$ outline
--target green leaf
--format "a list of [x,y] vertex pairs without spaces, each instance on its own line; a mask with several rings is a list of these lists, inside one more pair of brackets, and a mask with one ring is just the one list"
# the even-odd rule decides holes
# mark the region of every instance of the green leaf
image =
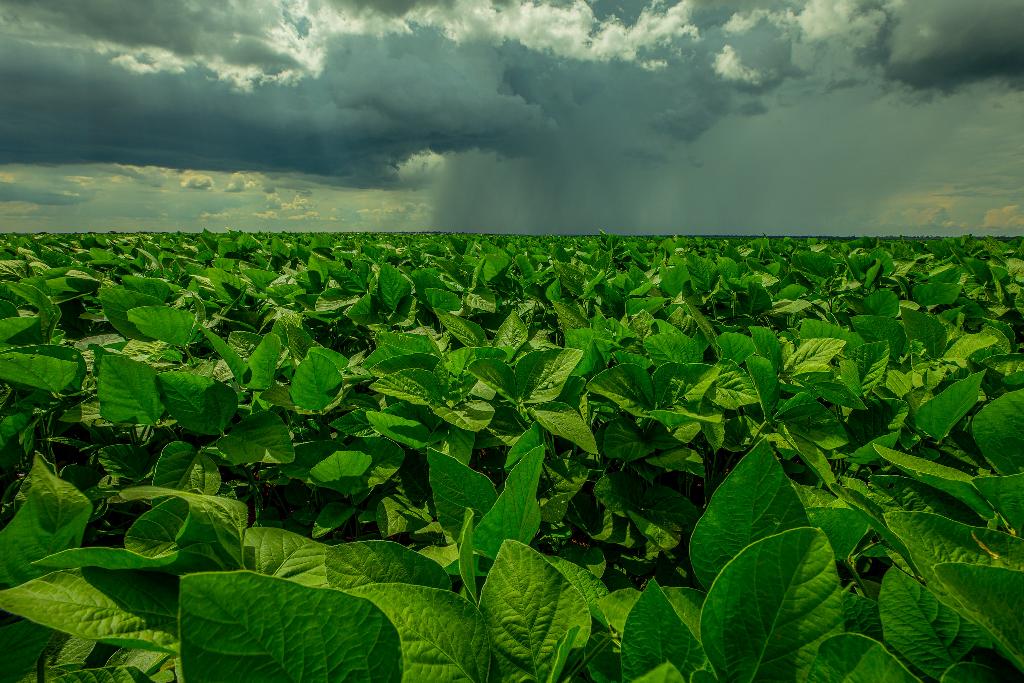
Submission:
[[851,683],[919,683],[919,679],[914,675],[880,643],[866,636],[850,633],[834,635],[822,642],[807,678],[807,683],[832,683],[840,681]]
[[535,351],[522,356],[516,364],[514,372],[517,390],[517,398],[524,403],[545,403],[555,400],[560,394],[567,379],[583,357],[583,352],[577,349],[569,348],[556,350]]
[[633,607],[626,620],[621,643],[621,656],[623,677],[628,681],[637,678],[664,662],[669,662],[686,677],[698,669],[703,668],[707,660],[700,644],[679,616],[656,581],[652,580],[647,585],[640,598]]
[[879,610],[885,641],[917,669],[934,678],[939,678],[946,669],[962,659],[973,648],[984,643],[984,636],[976,626],[960,618],[955,611],[940,603],[928,589],[898,569],[892,568],[884,575],[879,601]]
[[818,372],[830,372],[832,369],[830,364],[832,360],[843,351],[848,342],[838,339],[821,337],[804,340],[786,361],[784,368],[786,372],[795,375]]
[[53,679],[53,683],[150,683],[151,679],[136,667],[105,667],[94,669],[83,669],[66,673]]
[[80,546],[93,507],[87,498],[72,485],[55,476],[41,458],[37,456],[28,475],[23,482],[21,491],[24,501],[11,520],[0,532],[0,585],[15,585],[42,575],[46,571],[33,566],[34,561],[65,549]]
[[695,575],[704,586],[710,586],[725,565],[751,543],[785,530],[808,525],[807,517],[800,499],[767,442],[761,441],[743,458],[715,491],[707,508],[695,526],[689,545],[690,559]]
[[541,519],[540,507],[537,498],[537,489],[542,471],[545,452],[544,447],[537,447],[522,457],[511,471],[500,495],[481,520],[474,533],[474,540],[477,550],[489,558],[495,558],[505,539],[511,539],[528,544],[539,530]]
[[754,384],[764,415],[772,415],[780,397],[780,387],[778,377],[772,363],[761,356],[753,355],[746,358],[746,366]]
[[976,512],[987,519],[995,515],[991,507],[974,486],[972,477],[958,470],[921,458],[896,451],[877,444],[873,448],[883,458],[919,481],[951,495],[968,505]]
[[326,558],[328,551],[328,546],[287,530],[273,527],[253,527],[245,530],[243,551],[245,568],[264,575],[290,580],[305,586],[326,588],[330,585],[327,580]]
[[[126,534],[125,548],[152,557],[170,550],[176,550],[191,557],[197,568],[206,569],[235,569],[243,567],[242,535],[248,520],[248,510],[246,505],[240,501],[217,496],[212,496],[152,486],[139,486],[122,490],[119,494],[120,499],[126,501],[154,499],[168,497],[180,499],[188,506],[187,514],[182,520],[176,515],[161,521],[154,538],[133,547],[129,540],[132,530]],[[158,504],[151,513],[163,506]],[[136,524],[142,521],[144,516],[137,519]]]
[[973,419],[972,434],[982,453],[998,472],[1005,475],[1024,473],[1024,389],[1002,395],[981,409]]
[[216,446],[225,456],[230,463],[236,465],[260,462],[273,463],[286,463],[294,461],[295,453],[288,428],[276,413],[268,411],[250,415],[233,427],[228,434],[217,441]]
[[135,307],[127,311],[127,318],[130,323],[145,336],[174,345],[188,345],[194,337],[198,327],[196,319],[193,314],[183,310],[160,305]]
[[478,602],[477,578],[478,571],[473,541],[473,535],[474,527],[472,510],[467,507],[464,511],[464,520],[457,539],[459,554],[458,564],[459,574],[463,583],[464,589],[474,603]]
[[962,292],[962,285],[953,283],[934,282],[932,283],[922,283],[913,287],[913,295],[914,301],[922,306],[928,307],[940,305],[953,305]]
[[323,410],[335,400],[343,384],[341,371],[334,359],[314,347],[298,366],[292,379],[290,394],[295,406],[305,410],[316,411]]
[[992,668],[984,664],[973,662],[962,662],[950,667],[942,676],[941,683],[1004,683],[1007,679],[1009,672]]
[[380,268],[380,272],[377,284],[379,296],[384,309],[392,314],[397,310],[401,300],[412,293],[412,283],[402,273],[399,269],[390,264],[383,264]]
[[104,315],[117,332],[126,338],[147,341],[153,340],[139,330],[128,318],[128,311],[137,308],[163,305],[163,300],[149,294],[131,290],[122,286],[103,287],[98,290],[98,296]]
[[915,425],[924,432],[936,440],[944,439],[953,427],[963,418],[978,401],[980,388],[985,375],[983,370],[952,384],[940,393],[920,406],[914,416]]
[[42,345],[23,347],[0,352],[0,381],[23,387],[56,393],[66,389],[79,387],[84,373],[84,361],[77,350],[66,347]]
[[1004,518],[1011,528],[1018,532],[1019,537],[1024,530],[1024,473],[1015,475],[999,477],[995,476],[978,477],[972,480],[974,485]]
[[637,365],[627,363],[604,370],[592,379],[588,385],[589,391],[607,397],[621,408],[635,415],[642,415],[656,407],[654,389],[650,376],[645,369]]
[[443,568],[435,561],[400,544],[388,541],[358,541],[329,546],[325,559],[328,585],[336,588],[349,589],[370,584],[400,583],[417,585],[450,591],[451,582]]
[[164,411],[157,383],[157,372],[147,364],[117,354],[107,353],[100,358],[97,391],[101,416],[110,422],[152,425],[157,423]]
[[494,504],[498,497],[493,484],[486,476],[475,471],[457,460],[434,449],[430,448],[427,453],[429,468],[429,481],[438,521],[451,538],[458,538],[464,524],[464,511],[468,509],[473,511],[475,519],[479,520]]
[[424,448],[430,437],[430,430],[424,425],[417,421],[388,413],[375,411],[366,411],[366,417],[369,423],[377,433],[407,446],[417,449]]
[[1024,570],[1024,540],[998,531],[959,523],[937,514],[926,512],[895,511],[885,514],[885,520],[889,528],[907,547],[918,569],[932,591],[942,596],[942,585],[932,571],[933,566],[941,563],[964,562],[978,565],[1007,567]]
[[257,390],[270,388],[273,384],[277,369],[277,365],[282,352],[282,345],[280,337],[272,332],[265,335],[249,357],[247,364],[248,371],[246,386]]
[[911,342],[920,341],[924,346],[926,353],[933,358],[940,358],[945,350],[947,333],[945,328],[936,316],[904,307],[900,310],[907,337]]
[[163,449],[154,469],[152,481],[154,486],[212,495],[217,493],[221,484],[221,478],[219,470],[214,460],[204,453],[196,451],[190,444],[180,441],[168,443]]
[[242,359],[236,351],[226,342],[213,332],[204,326],[200,327],[202,332],[216,352],[224,361],[236,382],[244,382],[247,368],[247,364]]
[[237,408],[237,396],[234,390],[219,381],[185,371],[172,371],[159,374],[158,381],[168,413],[183,428],[198,434],[209,435],[219,435],[230,421]]
[[487,345],[486,335],[483,329],[476,323],[467,319],[447,313],[439,312],[436,314],[439,320],[447,331],[466,347],[479,347]]
[[757,541],[746,548],[725,566],[710,589],[701,614],[701,641],[718,677],[727,680],[801,680],[808,674],[820,641],[842,630],[843,621],[842,594],[832,552],[824,533],[807,527],[789,530]]
[[119,646],[166,652],[173,652],[177,642],[178,578],[150,572],[110,571],[102,569],[85,568],[75,570],[57,571],[0,592],[0,609],[75,636]]
[[538,553],[527,546],[512,540],[503,542],[480,596],[480,609],[488,626],[498,669],[496,673],[504,680],[546,680],[552,668],[559,641],[574,628],[579,629],[576,641],[581,645],[587,642],[590,631],[590,613],[585,599],[567,580]]
[[[686,683],[687,679],[683,678],[682,674],[670,663],[666,662],[639,677],[632,679],[632,683]],[[704,678],[696,674],[690,679],[692,683],[704,683]],[[708,680],[712,682],[716,680],[713,675],[706,671],[700,672],[710,677]]]
[[249,572],[217,572],[191,574],[181,579],[181,673],[186,677],[208,681],[271,680],[326,683],[333,681],[398,681],[402,678],[401,649],[397,631],[380,610],[368,601],[334,590],[313,588]]
[[350,594],[368,599],[384,612],[398,631],[402,646],[403,674],[408,681],[433,681],[485,683],[489,677],[491,662],[491,648],[487,625],[476,606],[448,590],[401,584],[378,584],[364,586],[350,590]]
[[529,412],[532,417],[550,433],[568,440],[575,444],[588,453],[598,453],[596,441],[590,426],[584,421],[579,412],[568,405],[560,402],[551,402],[532,407]]
[[17,683],[35,670],[37,660],[47,645],[52,632],[44,627],[26,620],[0,626],[0,640],[4,645],[4,661],[0,669],[0,683]]
[[1020,671],[1024,673],[1024,621],[1020,617],[1020,596],[1024,594],[1024,571],[1017,571],[1004,568],[962,563],[943,563],[934,567],[934,572],[945,589],[957,602],[956,611],[982,627],[1000,647],[1000,649]]

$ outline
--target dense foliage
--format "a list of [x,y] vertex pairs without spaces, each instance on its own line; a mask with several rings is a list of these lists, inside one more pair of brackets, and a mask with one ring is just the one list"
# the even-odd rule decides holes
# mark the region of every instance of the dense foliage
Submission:
[[1024,246],[1021,241],[976,240],[819,242],[814,240],[207,234],[0,237],[0,644],[0,681],[556,681],[1007,681],[1024,670],[1024,352]]

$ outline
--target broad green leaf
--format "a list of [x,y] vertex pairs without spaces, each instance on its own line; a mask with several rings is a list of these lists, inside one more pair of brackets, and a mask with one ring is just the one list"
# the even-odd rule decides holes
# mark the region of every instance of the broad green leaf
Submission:
[[604,625],[607,625],[606,619],[600,608],[600,600],[609,594],[609,590],[600,579],[593,574],[591,570],[562,557],[549,555],[544,558],[572,585],[584,596],[593,618]]
[[[665,662],[639,677],[632,679],[632,683],[686,683],[687,679],[669,662]],[[691,679],[691,683],[704,683],[704,679],[695,674]],[[710,672],[702,671],[701,673],[710,677],[708,680],[712,682],[716,680]]]
[[553,666],[559,641],[574,627],[580,629],[575,641],[581,645],[589,638],[591,616],[585,599],[543,556],[527,546],[508,539],[501,545],[480,596],[480,610],[488,626],[498,669],[495,673],[505,680],[546,680]]
[[0,641],[4,646],[4,660],[0,668],[0,683],[17,683],[35,670],[37,661],[50,639],[51,630],[27,620],[22,620],[0,627]]
[[807,683],[833,683],[841,681],[848,683],[919,683],[919,679],[915,676],[879,642],[863,635],[851,633],[833,635],[821,643],[807,679]]
[[422,368],[406,368],[382,377],[370,385],[371,391],[401,399],[417,405],[425,405],[429,406],[439,404],[445,399],[438,385],[438,378],[434,373]]
[[498,347],[506,347],[516,350],[524,344],[529,338],[529,331],[525,324],[515,311],[512,311],[503,322],[496,332],[493,342],[493,346]]
[[958,470],[914,456],[905,454],[877,444],[873,447],[878,454],[904,472],[926,484],[951,495],[969,506],[980,515],[989,519],[995,514],[991,507],[974,486],[972,477]]
[[248,520],[248,510],[245,504],[237,500],[153,486],[139,486],[122,490],[119,494],[120,499],[126,501],[158,499],[168,497],[180,499],[187,505],[188,511],[183,520],[177,521],[177,514],[162,522],[156,532],[154,541],[162,537],[170,544],[162,550],[160,543],[147,543],[131,548],[126,534],[125,547],[136,552],[153,557],[169,550],[176,550],[189,557],[201,568],[235,569],[243,567],[242,535]]
[[475,471],[457,460],[434,449],[430,448],[427,453],[429,468],[429,481],[435,506],[438,521],[451,538],[458,538],[464,523],[464,511],[468,509],[473,511],[476,520],[480,520],[486,512],[491,509],[498,497],[493,484],[486,476]]
[[66,673],[53,679],[53,683],[148,683],[152,680],[136,667],[105,667],[94,669],[83,669]]
[[93,507],[87,498],[72,485],[53,474],[46,463],[38,455],[33,462],[32,468],[22,485],[23,502],[11,520],[0,532],[0,585],[15,585],[42,575],[46,571],[32,565],[34,561],[63,550],[80,546]]
[[326,683],[336,681],[400,681],[402,674],[399,634],[382,612],[369,602],[336,590],[312,588],[268,576],[241,571],[190,574],[181,579],[181,673],[188,678],[209,681],[272,680]]
[[998,670],[984,664],[973,662],[961,662],[949,668],[942,676],[939,683],[1004,683],[1010,673],[1004,670]]
[[389,541],[358,541],[328,546],[325,560],[327,581],[330,586],[346,590],[370,584],[402,583],[446,590],[451,589],[451,582],[443,568],[435,561],[400,544]]
[[112,571],[94,568],[83,569],[57,571],[0,592],[0,609],[75,636],[119,646],[172,652],[177,644],[178,578],[150,572]]
[[55,393],[80,386],[84,370],[84,362],[78,350],[66,347],[41,345],[37,346],[20,347],[0,352],[0,381],[19,386]]
[[791,374],[798,375],[806,373],[823,372],[831,371],[831,361],[842,352],[846,345],[846,341],[838,339],[818,337],[802,341],[793,353],[786,359],[784,369]]
[[383,264],[380,268],[380,272],[377,284],[379,297],[385,310],[392,313],[396,311],[401,300],[412,293],[412,284],[399,269],[390,264]]
[[219,381],[185,371],[171,371],[162,373],[157,378],[168,413],[183,428],[198,434],[209,435],[216,435],[221,433],[237,410],[237,396],[234,390]]
[[49,569],[77,569],[85,567],[93,567],[112,570],[159,570],[174,574],[180,558],[178,553],[174,552],[154,557],[143,555],[121,548],[100,547],[71,548],[48,556],[33,563],[38,567]]
[[907,661],[919,670],[934,678],[939,678],[946,669],[962,659],[973,648],[984,643],[984,635],[976,626],[960,618],[955,611],[944,605],[925,587],[898,569],[892,567],[884,576],[878,603],[885,641]]
[[129,339],[135,339],[147,341],[152,339],[139,330],[128,318],[128,311],[132,309],[151,306],[163,306],[163,300],[149,294],[132,290],[122,286],[111,286],[98,289],[98,296],[104,315],[117,332]]
[[247,364],[247,377],[246,386],[253,389],[266,389],[272,387],[277,368],[277,364],[281,355],[282,345],[280,337],[272,332],[265,335],[249,357]]
[[217,494],[221,484],[221,476],[216,463],[206,453],[198,452],[189,444],[182,441],[175,441],[166,445],[161,452],[153,473],[152,484],[158,487],[170,488],[210,495]]
[[148,365],[117,354],[106,353],[100,358],[97,391],[101,417],[112,422],[153,425],[159,420],[164,411],[157,383],[157,372]]
[[748,453],[715,491],[707,508],[695,526],[689,545],[690,560],[695,574],[703,586],[710,586],[725,565],[751,543],[785,530],[808,525],[807,517],[800,499],[767,442],[761,441]]
[[778,377],[775,370],[770,361],[758,355],[751,355],[745,361],[749,373],[753,381],[763,412],[767,416],[772,414],[780,397],[780,387]]
[[972,480],[974,485],[1004,518],[1011,528],[1018,532],[1019,537],[1024,531],[1024,473],[1001,477],[995,476],[978,477]]
[[1000,474],[1008,475],[1020,473],[1024,473],[1024,389],[1004,394],[987,405],[975,415],[972,425],[972,434],[982,453]]
[[955,382],[919,408],[914,416],[915,425],[928,435],[937,440],[945,438],[956,424],[963,418],[978,401],[981,384],[985,376],[985,372],[977,372],[963,380]]
[[377,433],[407,446],[418,449],[425,447],[430,436],[430,430],[424,425],[419,422],[385,412],[367,411],[366,416],[369,423]]
[[648,584],[626,619],[621,645],[622,670],[625,680],[637,678],[664,662],[669,662],[685,676],[705,666],[707,659],[700,644],[676,612],[657,582],[653,579]]
[[282,529],[270,527],[253,527],[245,530],[243,551],[245,568],[264,575],[290,580],[305,586],[323,588],[330,587],[327,578],[326,559],[329,546],[306,538],[296,533]]
[[435,313],[440,322],[449,333],[466,347],[479,347],[487,345],[486,335],[483,329],[476,323],[465,318],[442,312]]
[[179,309],[159,305],[157,306],[145,306],[129,309],[126,314],[128,321],[145,336],[174,345],[188,345],[195,335],[198,328],[196,318],[192,313]]
[[511,539],[528,544],[539,530],[541,519],[540,507],[537,498],[537,489],[542,471],[545,452],[544,447],[537,447],[522,457],[512,470],[500,495],[480,521],[474,533],[474,542],[478,551],[490,558],[495,558],[505,539]]
[[956,609],[964,616],[982,627],[998,645],[1000,649],[1020,671],[1024,674],[1024,621],[1020,617],[1020,597],[1024,592],[1024,572],[998,567],[958,563],[945,563],[934,566],[934,572],[944,588],[958,603]]
[[567,379],[583,357],[583,352],[577,349],[569,349],[537,351],[526,354],[516,363],[514,372],[517,390],[517,398],[526,404],[545,403],[555,400],[559,395]]
[[911,342],[920,341],[924,346],[925,352],[932,358],[940,358],[945,350],[947,334],[945,328],[936,316],[909,308],[903,307],[900,311],[907,337]]
[[244,382],[247,368],[246,364],[236,351],[226,342],[205,326],[201,326],[201,330],[203,334],[217,353],[223,360],[237,382]]
[[934,575],[932,569],[936,564],[960,562],[978,565],[1007,567],[1024,570],[1024,540],[995,530],[965,525],[934,513],[894,511],[885,515],[885,520],[889,528],[908,548],[918,569],[932,591],[941,595],[942,585]]
[[820,530],[804,527],[789,530],[757,541],[747,547],[725,566],[710,589],[701,614],[701,642],[720,680],[800,680],[807,676],[821,640],[841,631],[843,623],[842,595],[832,551],[824,534]]
[[385,613],[397,630],[401,640],[403,673],[406,681],[442,681],[484,683],[489,679],[492,654],[487,624],[475,605],[448,590],[401,584],[373,584],[351,589],[349,593],[369,600]]
[[314,349],[310,351],[298,366],[292,379],[290,394],[295,406],[305,410],[316,411],[323,410],[335,400],[343,384],[341,370],[331,357]]
[[559,402],[551,402],[534,406],[529,411],[531,416],[548,432],[572,442],[588,453],[598,453],[596,441],[590,426],[586,423],[578,411],[566,404]]
[[846,430],[835,414],[806,392],[801,392],[778,406],[776,419],[784,424],[789,432],[812,443],[825,450],[832,450],[846,445],[849,441]]
[[650,376],[642,367],[634,364],[621,364],[603,371],[593,378],[587,386],[590,391],[608,398],[621,408],[635,415],[642,415],[656,407],[654,389]]
[[230,463],[236,465],[260,462],[273,463],[287,463],[294,460],[295,453],[288,428],[276,413],[268,411],[251,414],[232,428],[228,434],[217,441],[216,445]]

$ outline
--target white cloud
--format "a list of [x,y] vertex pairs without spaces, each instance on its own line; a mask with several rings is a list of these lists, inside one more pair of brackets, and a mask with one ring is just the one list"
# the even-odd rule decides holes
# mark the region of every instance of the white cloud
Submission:
[[1015,204],[989,210],[984,214],[983,227],[989,229],[1015,229],[1024,228],[1024,212],[1019,204]]
[[439,29],[454,42],[485,41],[499,44],[506,41],[518,42],[526,48],[576,60],[605,62],[614,60],[644,62],[644,52],[668,45],[682,38],[699,39],[699,30],[690,21],[690,5],[686,2],[678,2],[664,10],[659,1],[645,7],[633,25],[626,25],[615,18],[598,20],[589,4],[580,0],[558,5],[532,0],[503,5],[475,0],[458,0],[450,7],[429,7],[416,9],[406,17],[410,22]]
[[744,83],[757,86],[763,82],[764,75],[757,69],[744,65],[735,49],[727,43],[714,59],[714,72],[726,80]]
[[213,178],[209,175],[204,174],[191,171],[186,171],[181,174],[180,187],[184,189],[199,190],[203,191],[212,189],[214,185]]

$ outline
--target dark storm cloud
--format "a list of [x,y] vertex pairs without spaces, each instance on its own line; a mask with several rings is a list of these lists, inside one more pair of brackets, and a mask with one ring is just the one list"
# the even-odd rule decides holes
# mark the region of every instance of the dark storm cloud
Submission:
[[76,0],[0,0],[0,17],[18,33],[42,32],[52,38],[63,35],[95,40],[130,48],[161,48],[180,56],[216,55],[231,64],[260,66],[267,74],[298,66],[294,59],[273,48],[265,39],[265,17],[239,1],[204,2],[196,0]]
[[521,148],[525,140],[548,125],[541,110],[503,85],[503,67],[484,51],[471,58],[435,36],[403,36],[386,43],[369,38],[351,38],[329,53],[323,76],[290,86],[267,84],[245,94],[194,69],[184,74],[133,74],[106,62],[102,57],[57,49],[42,50],[14,40],[0,47],[0,91],[19,95],[0,98],[0,163],[53,163],[102,162],[216,170],[290,171],[325,176],[357,187],[391,183],[397,165],[411,154],[428,149],[439,153],[481,147],[509,152]]
[[949,90],[965,84],[988,79],[1002,79],[1017,87],[1024,87],[1024,3],[1019,0],[920,0],[897,7],[883,38],[882,51],[885,58],[885,71],[889,77],[915,87]]

